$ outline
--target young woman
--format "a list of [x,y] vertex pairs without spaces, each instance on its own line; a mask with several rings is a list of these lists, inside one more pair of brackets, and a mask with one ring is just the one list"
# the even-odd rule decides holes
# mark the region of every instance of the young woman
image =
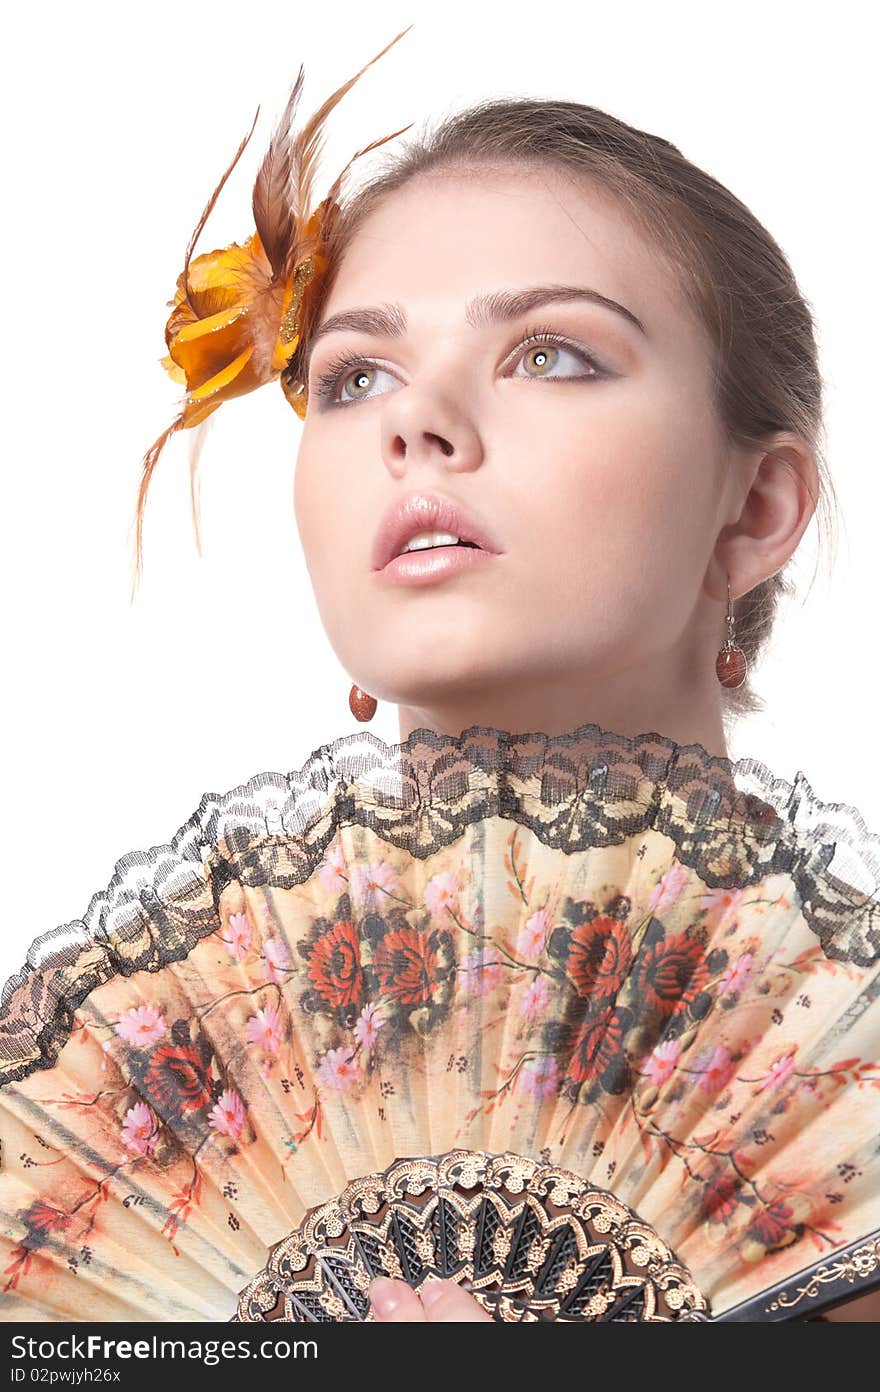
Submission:
[[[337,225],[329,284],[317,325],[292,366],[308,382],[308,405],[295,475],[296,519],[321,615],[333,647],[361,690],[398,705],[401,741],[419,726],[453,734],[474,723],[559,734],[588,719],[629,736],[654,729],[726,757],[725,724],[758,705],[751,687],[720,685],[715,665],[730,590],[738,643],[751,665],[769,639],[788,564],[830,482],[820,461],[821,382],[811,315],[780,247],[736,197],[667,142],[577,102],[491,101],[456,115],[358,195]],[[382,515],[395,504],[420,527],[454,533],[442,509],[460,509],[492,546],[487,554],[429,549],[392,581],[379,566],[373,538]],[[471,1295],[442,1282],[429,1308],[402,1282],[377,1284],[389,1319],[487,1319]],[[880,1295],[837,1308],[835,1319],[880,1318]]]
[[[417,731],[454,739],[473,728],[563,737],[587,726],[622,744],[641,735],[710,764],[716,799],[731,791],[726,736],[738,715],[761,707],[747,674],[770,637],[787,564],[832,488],[821,458],[822,394],[812,318],[781,249],[744,205],[672,145],[585,104],[539,100],[490,101],[452,116],[338,207],[332,195],[306,219],[313,141],[333,97],[292,145],[299,221],[289,218],[290,163],[283,120],[253,196],[258,237],[186,262],[167,330],[168,368],[189,392],[174,429],[196,424],[225,400],[277,377],[304,423],[295,476],[295,517],[319,611],[332,645],[352,678],[351,712],[368,721],[379,698],[397,704],[402,743]],[[613,1110],[627,1065],[620,1039],[600,1057],[599,1030],[640,1039],[640,1081],[666,1083],[709,1010],[739,1009],[760,955],[759,932],[734,951],[724,916],[662,938],[669,884],[655,883],[637,945],[623,894],[604,915],[581,914],[561,961],[548,927],[503,962],[448,926],[445,896],[407,919],[403,900],[365,913],[343,871],[367,843],[350,836],[323,862],[297,820],[324,788],[317,759],[307,780],[284,784],[287,820],[256,793],[281,787],[273,774],[228,801],[209,798],[163,853],[122,862],[108,907],[96,898],[81,932],[32,955],[30,968],[6,990],[0,1025],[0,1102],[8,1106],[10,1168],[0,1176],[7,1286],[23,1310],[67,1308],[61,1282],[95,1258],[107,1319],[156,1305],[149,1245],[180,1244],[173,1307],[200,1316],[270,1240],[295,1200],[321,1201],[364,1170],[344,1090],[387,1027],[361,992],[368,971],[388,1010],[408,1006],[400,1034],[442,1070],[451,1000],[469,1017],[471,985],[506,991],[514,968],[533,1017],[560,1009],[557,1050],[575,1088],[606,1070],[594,1113]],[[694,1249],[723,1281],[729,1242],[741,1269],[803,1237],[810,1195],[759,1196],[733,1144],[720,1177],[700,1176]],[[781,1139],[803,1101],[821,1138],[824,1070],[796,1071],[793,1051],[754,1057],[750,1038],[738,1056],[720,1045],[684,1061],[683,1107],[718,1108],[727,1084],[769,1093]],[[369,1290],[378,1319],[410,1321],[489,1318],[469,1293],[441,1280],[421,1292],[380,1277]],[[375,1153],[394,1154],[393,1083],[410,1088],[407,1055],[389,1053],[389,1079],[371,1075],[369,1122]],[[860,940],[849,965],[834,960],[828,1009],[871,983],[872,942]],[[523,1077],[553,1113],[556,1058],[523,1049]],[[869,1125],[873,1058],[862,1058],[846,1104]],[[639,999],[617,1009],[637,949],[654,1036],[639,1021]],[[794,1014],[791,973],[774,1001],[753,1000],[736,1019]],[[521,790],[511,764],[481,811],[510,810]],[[747,852],[762,839],[732,818],[721,830]],[[75,1139],[101,1177],[66,1174]],[[321,1149],[321,1086],[327,1091],[325,1125],[352,1145]],[[137,539],[148,481],[170,429],[145,456]],[[534,801],[554,819],[551,761]],[[41,1122],[50,1159],[37,1171],[30,1128]],[[838,1318],[876,1318],[876,1299],[843,1306]],[[426,823],[449,808],[418,787]],[[112,1194],[118,1206],[95,1227],[84,1217]],[[110,1276],[134,1249],[141,1260],[116,1284]],[[367,891],[391,885],[370,861]],[[586,1122],[571,1153],[590,1159]],[[209,851],[209,886],[192,876]],[[860,1037],[876,1047],[876,1011]],[[288,1077],[277,1077],[279,1053],[289,1045]],[[478,783],[463,779],[457,814]],[[303,1113],[306,1068],[315,1104]],[[826,979],[809,986],[822,1008]],[[382,832],[401,811],[391,800]]]

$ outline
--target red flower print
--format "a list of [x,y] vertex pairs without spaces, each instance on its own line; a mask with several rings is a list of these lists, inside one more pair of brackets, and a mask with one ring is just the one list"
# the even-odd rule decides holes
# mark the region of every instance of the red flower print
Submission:
[[146,1085],[157,1106],[166,1115],[174,1115],[203,1109],[212,1101],[211,1078],[196,1049],[190,1045],[167,1045],[156,1049],[152,1055],[146,1077]]
[[647,1004],[656,1007],[664,1016],[681,1014],[707,986],[710,976],[702,944],[682,934],[668,939],[660,939],[646,950],[639,974],[639,988]]
[[362,993],[362,975],[357,932],[352,922],[345,920],[337,923],[317,939],[310,953],[309,977],[321,997],[332,1007],[353,1005],[358,1001]]
[[797,1229],[792,1208],[782,1200],[778,1200],[756,1213],[747,1230],[747,1235],[768,1249],[786,1245],[797,1235]]
[[631,939],[626,925],[616,918],[598,917],[578,926],[572,933],[566,971],[579,994],[585,997],[595,996],[601,998],[615,995],[629,970],[632,959]]
[[601,1076],[613,1064],[622,1057],[623,1034],[631,1013],[607,1007],[596,1015],[588,1016],[584,1021],[575,1038],[568,1064],[568,1076],[578,1083]]
[[29,1247],[33,1246],[50,1233],[67,1229],[72,1221],[71,1216],[54,1208],[42,1201],[36,1200],[22,1216],[22,1221],[29,1230],[29,1236],[22,1245]]
[[423,1005],[430,1002],[437,979],[437,954],[428,944],[428,940],[414,928],[404,927],[390,930],[383,937],[376,950],[374,964],[380,983],[381,990],[401,1005]]
[[729,1220],[733,1215],[739,1200],[740,1181],[733,1175],[722,1175],[706,1185],[702,1203],[703,1211],[706,1217],[715,1221],[722,1222]]

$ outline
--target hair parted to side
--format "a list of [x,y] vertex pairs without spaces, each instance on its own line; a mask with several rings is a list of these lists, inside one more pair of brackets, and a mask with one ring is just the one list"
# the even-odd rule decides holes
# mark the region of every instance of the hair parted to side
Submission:
[[[771,432],[782,430],[798,433],[813,450],[820,484],[818,500],[809,489],[820,530],[826,525],[833,540],[837,499],[825,457],[823,386],[812,314],[783,251],[762,224],[738,198],[666,140],[633,127],[606,112],[571,100],[488,99],[447,117],[385,153],[377,172],[341,205],[328,246],[329,267],[287,374],[295,380],[307,357],[311,331],[333,285],[347,246],[378,203],[418,176],[436,171],[466,173],[515,165],[531,170],[552,168],[584,179],[614,198],[636,228],[656,247],[714,346],[713,385],[721,426],[731,444],[758,445]],[[793,596],[795,587],[786,574],[792,562],[739,597],[733,605],[737,644],[745,652],[751,671],[770,638],[781,595]],[[766,707],[747,677],[739,688],[720,688],[725,723]],[[718,647],[727,633],[721,621]]]

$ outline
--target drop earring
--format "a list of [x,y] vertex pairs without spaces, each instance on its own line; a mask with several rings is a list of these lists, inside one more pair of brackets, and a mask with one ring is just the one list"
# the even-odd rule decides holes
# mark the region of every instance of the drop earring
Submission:
[[744,682],[748,666],[746,654],[735,644],[734,619],[729,580],[728,576],[727,587],[728,595],[726,623],[727,627],[727,637],[716,658],[715,670],[719,683],[726,688],[737,688]]
[[377,702],[375,698],[364,691],[354,683],[350,688],[349,701],[349,706],[352,713],[358,721],[365,722],[372,720],[377,708]]

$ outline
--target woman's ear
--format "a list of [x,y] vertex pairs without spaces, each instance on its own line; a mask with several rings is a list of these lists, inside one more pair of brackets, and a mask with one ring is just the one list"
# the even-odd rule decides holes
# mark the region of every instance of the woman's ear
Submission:
[[797,548],[816,510],[819,484],[818,470],[814,452],[805,440],[794,432],[779,432],[763,441],[761,446],[742,451],[732,465],[742,482],[735,495],[736,520],[726,524],[719,533],[715,554],[717,564],[709,578],[710,594],[721,601],[726,601],[726,576],[734,577],[734,598],[747,592],[782,569]]

